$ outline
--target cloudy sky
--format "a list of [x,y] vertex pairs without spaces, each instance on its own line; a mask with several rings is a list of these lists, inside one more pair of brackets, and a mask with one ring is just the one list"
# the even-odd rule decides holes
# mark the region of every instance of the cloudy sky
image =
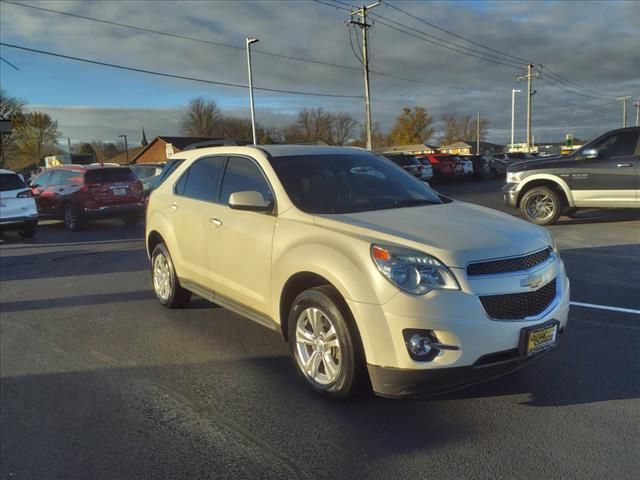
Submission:
[[[415,80],[407,81],[376,74],[371,75],[373,119],[387,130],[403,106],[424,106],[436,119],[446,112],[473,114],[479,111],[490,119],[489,141],[508,142],[510,131],[512,87],[526,91],[526,85],[515,81],[525,60],[543,65],[541,79],[535,81],[533,124],[536,141],[560,141],[568,131],[579,137],[589,137],[622,124],[622,105],[615,97],[630,94],[636,102],[640,95],[640,1],[417,2],[397,1],[383,3],[372,11],[378,15],[371,30],[371,70]],[[170,37],[1,2],[0,7],[0,38],[3,43],[142,69],[214,81],[247,85],[246,56],[242,48],[247,35],[259,38],[253,57],[254,82],[257,87],[328,94],[361,96],[363,91],[362,74],[349,42],[349,29],[345,26],[350,0],[321,0],[333,7],[312,1],[90,1],[15,2],[230,45],[234,48]],[[97,139],[114,142],[124,132],[135,145],[144,126],[148,136],[178,134],[181,110],[191,97],[202,95],[216,100],[225,113],[249,117],[247,89],[219,86],[119,70],[62,59],[2,46],[0,56],[18,67],[19,71],[0,61],[0,82],[8,94],[26,99],[31,108],[46,111],[59,121],[60,131],[74,141]],[[330,111],[345,111],[363,119],[363,99],[307,96],[259,91],[256,95],[256,117],[263,125],[284,126],[304,107],[320,106]],[[516,95],[516,140],[524,141],[525,94]],[[338,67],[283,58],[259,52],[269,52],[343,66]],[[455,37],[424,23],[421,19],[464,38]],[[635,123],[635,110],[629,102],[629,123]]]

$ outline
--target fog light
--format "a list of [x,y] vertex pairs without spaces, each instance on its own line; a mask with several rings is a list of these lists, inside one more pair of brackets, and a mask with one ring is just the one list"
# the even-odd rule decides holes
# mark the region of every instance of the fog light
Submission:
[[427,355],[431,352],[432,348],[430,345],[431,341],[429,337],[418,334],[414,334],[407,340],[407,347],[412,355],[414,355],[418,357],[422,357]]

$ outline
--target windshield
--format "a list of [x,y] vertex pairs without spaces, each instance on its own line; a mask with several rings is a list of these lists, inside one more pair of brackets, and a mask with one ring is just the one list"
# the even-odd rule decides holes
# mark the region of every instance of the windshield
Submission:
[[443,203],[437,194],[426,185],[389,161],[377,155],[369,153],[350,154],[290,156],[271,158],[271,163],[293,203],[301,210],[313,214],[348,213]]

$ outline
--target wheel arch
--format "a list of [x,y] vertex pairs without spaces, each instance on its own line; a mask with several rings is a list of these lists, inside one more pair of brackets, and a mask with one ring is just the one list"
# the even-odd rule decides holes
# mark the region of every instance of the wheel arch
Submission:
[[518,197],[516,207],[520,208],[522,199],[526,193],[533,188],[543,186],[550,187],[560,195],[560,197],[568,207],[574,207],[575,203],[569,185],[561,178],[557,176],[548,174],[537,174],[526,178],[525,183],[521,186]]

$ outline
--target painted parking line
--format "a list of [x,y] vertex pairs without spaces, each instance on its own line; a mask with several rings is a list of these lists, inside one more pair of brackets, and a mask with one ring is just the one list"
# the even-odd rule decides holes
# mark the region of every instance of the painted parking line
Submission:
[[601,305],[593,304],[578,302],[571,301],[569,305],[587,308],[591,308],[612,311],[626,313],[636,314],[640,315],[640,310],[610,306]]

